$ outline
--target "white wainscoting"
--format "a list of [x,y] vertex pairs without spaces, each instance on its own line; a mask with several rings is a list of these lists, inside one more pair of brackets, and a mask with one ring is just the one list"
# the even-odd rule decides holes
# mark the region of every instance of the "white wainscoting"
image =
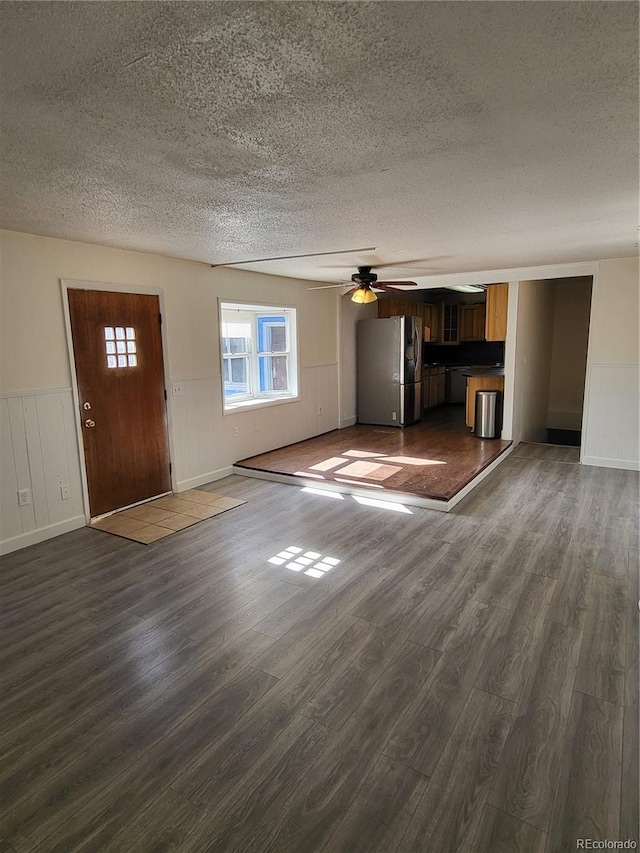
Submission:
[[639,414],[640,398],[640,366],[636,364],[592,364],[588,372],[582,452],[582,464],[633,470],[640,470],[640,419]]
[[178,380],[183,394],[171,398],[177,487],[180,492],[228,475],[234,462],[335,429],[338,425],[337,363],[302,368],[300,379],[300,398],[297,402],[286,403],[223,415],[221,403],[222,396],[221,375],[204,378]]
[[[82,526],[86,523],[72,393],[70,387],[65,389],[0,397],[0,448],[1,452],[0,521],[0,553],[7,553]],[[179,490],[196,487],[228,475],[235,461],[308,438],[337,428],[338,413],[337,368],[336,363],[302,368],[300,379],[301,395],[298,401],[227,415],[221,413],[221,375],[195,379],[172,378],[182,386],[182,394],[170,398],[172,444],[174,451],[175,481]],[[30,489],[31,505],[19,508],[17,492],[22,489]],[[71,499],[62,501],[60,489],[62,485],[70,485]]]
[[[71,388],[59,390],[0,396],[0,553],[7,553],[82,526],[86,523],[83,507],[81,477]],[[30,504],[21,508],[18,504],[18,490],[29,489]],[[63,501],[60,486],[70,486],[70,498]]]

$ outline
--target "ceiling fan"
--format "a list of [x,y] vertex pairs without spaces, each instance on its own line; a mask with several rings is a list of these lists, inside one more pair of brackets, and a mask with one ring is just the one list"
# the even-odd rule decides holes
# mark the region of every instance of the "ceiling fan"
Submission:
[[[351,275],[351,281],[355,285],[344,295],[350,295],[353,302],[361,304],[366,304],[376,301],[377,297],[372,287],[376,289],[391,292],[403,292],[395,286],[417,286],[416,282],[407,280],[389,281],[378,281],[378,277],[372,270],[378,268],[405,266],[431,259],[416,259],[398,263],[387,263],[374,265],[358,266],[358,272]],[[369,251],[375,251],[377,247],[365,247],[353,249],[272,257],[212,264],[213,268],[271,261],[354,253]],[[337,284],[309,288],[309,290],[325,289],[345,286],[346,282]]]
[[[398,287],[417,286],[417,282],[408,280],[379,281],[376,273],[372,272],[373,266],[358,266],[358,271],[351,276],[351,281],[355,285],[344,294],[351,297],[351,301],[360,304],[368,304],[377,300],[377,296],[372,288],[388,292],[404,292]],[[309,290],[326,289],[345,286],[346,282],[340,284],[328,285],[309,288]],[[382,264],[381,267],[392,265]]]

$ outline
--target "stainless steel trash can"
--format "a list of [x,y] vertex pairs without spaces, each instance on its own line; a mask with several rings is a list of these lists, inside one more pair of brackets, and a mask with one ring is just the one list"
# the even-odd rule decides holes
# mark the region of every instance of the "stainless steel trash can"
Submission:
[[481,390],[476,392],[475,411],[475,435],[479,438],[492,439],[497,437],[498,392],[489,390]]

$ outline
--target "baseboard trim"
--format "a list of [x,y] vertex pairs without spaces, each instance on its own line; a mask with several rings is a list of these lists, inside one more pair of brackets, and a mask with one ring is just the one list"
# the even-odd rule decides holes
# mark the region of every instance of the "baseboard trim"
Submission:
[[357,422],[357,417],[353,415],[353,417],[342,419],[339,426],[340,429],[355,425]]
[[601,467],[636,471],[640,471],[640,461],[611,458],[589,456],[585,456],[579,461],[584,465],[589,465]]
[[78,516],[41,528],[36,529],[2,541],[0,541],[0,555],[5,555],[27,547],[47,540],[86,526],[87,521],[84,515]]
[[224,468],[213,471],[191,478],[176,482],[176,488],[177,492],[185,491],[226,477],[231,475],[234,471],[232,465]]

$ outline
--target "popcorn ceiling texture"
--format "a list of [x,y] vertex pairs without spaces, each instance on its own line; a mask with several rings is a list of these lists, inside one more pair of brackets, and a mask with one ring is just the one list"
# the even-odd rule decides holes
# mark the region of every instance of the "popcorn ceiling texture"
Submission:
[[345,274],[331,264],[434,256],[434,271],[453,272],[634,255],[638,209],[638,5],[625,2],[507,2],[378,2],[0,3],[2,120],[1,221],[5,228],[213,262],[366,246],[378,246],[376,254],[256,265],[255,269],[330,282]]

